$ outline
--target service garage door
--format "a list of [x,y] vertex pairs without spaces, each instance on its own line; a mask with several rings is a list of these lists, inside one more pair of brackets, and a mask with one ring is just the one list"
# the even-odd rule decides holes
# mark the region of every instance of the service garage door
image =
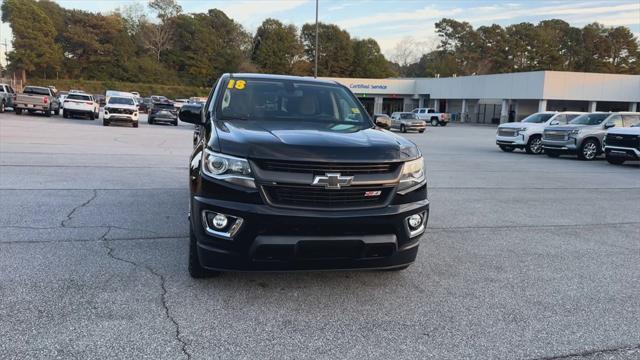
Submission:
[[392,114],[394,112],[401,112],[403,111],[404,99],[402,98],[383,98],[383,113],[384,113],[388,115]]

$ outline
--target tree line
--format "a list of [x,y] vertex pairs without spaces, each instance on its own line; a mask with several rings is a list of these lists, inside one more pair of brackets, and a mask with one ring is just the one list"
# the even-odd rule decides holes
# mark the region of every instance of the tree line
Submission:
[[[312,75],[315,50],[315,24],[304,24],[301,28],[272,19],[266,19],[253,34],[217,8],[203,13],[184,13],[176,0],[150,0],[146,7],[138,3],[127,5],[107,14],[102,14],[63,8],[51,0],[4,0],[2,4],[2,21],[10,23],[13,33],[13,50],[8,54],[9,68],[25,77],[124,81],[128,82],[209,86],[224,72],[257,72],[299,75]],[[638,42],[627,27],[605,27],[596,23],[578,29],[558,19],[543,21],[536,25],[524,23],[503,27],[496,25],[474,28],[468,23],[443,18],[435,25],[440,41],[437,47],[412,61],[394,56],[394,61],[386,60],[376,40],[354,38],[345,30],[333,24],[319,23],[318,76],[383,78],[397,76],[447,76],[539,70],[555,70],[620,73],[640,73]],[[411,43],[401,43],[395,48],[398,54],[416,52]]]

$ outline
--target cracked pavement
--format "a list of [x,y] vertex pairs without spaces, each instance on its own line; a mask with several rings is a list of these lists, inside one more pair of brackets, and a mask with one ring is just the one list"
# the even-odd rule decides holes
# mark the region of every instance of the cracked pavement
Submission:
[[640,359],[640,215],[640,165],[612,166],[601,160],[587,163],[568,158],[552,159],[520,153],[502,154],[494,144],[495,128],[476,126],[429,127],[427,133],[406,135],[419,145],[426,157],[432,213],[417,262],[404,272],[228,273],[219,278],[197,281],[189,278],[186,267],[188,224],[187,164],[191,148],[191,127],[140,124],[140,128],[102,127],[98,121],[0,114],[0,337],[0,359],[209,359],[213,358],[344,359]]

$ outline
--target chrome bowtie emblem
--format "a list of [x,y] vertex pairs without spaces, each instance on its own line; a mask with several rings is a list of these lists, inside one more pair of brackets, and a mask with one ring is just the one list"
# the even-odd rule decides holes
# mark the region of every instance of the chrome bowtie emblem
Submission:
[[350,186],[354,176],[343,176],[339,173],[327,173],[323,176],[321,175],[315,176],[312,185],[317,186],[323,186],[327,189],[339,189],[343,186]]
[[622,140],[624,138],[621,136],[616,136],[615,138],[618,140]]

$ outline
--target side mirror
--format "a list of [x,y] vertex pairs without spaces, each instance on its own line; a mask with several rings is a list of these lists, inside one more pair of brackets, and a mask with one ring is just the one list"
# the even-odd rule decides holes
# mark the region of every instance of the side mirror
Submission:
[[552,126],[556,126],[560,124],[561,123],[557,120],[554,120],[550,122],[551,127]]
[[604,129],[608,129],[610,128],[615,127],[615,123],[611,122],[606,122],[604,125]]
[[391,124],[390,123],[390,119],[386,117],[382,116],[375,116],[374,120],[376,125],[384,129],[389,129]]
[[179,113],[179,118],[181,121],[198,125],[202,124],[202,106],[198,104],[186,104],[180,108]]

